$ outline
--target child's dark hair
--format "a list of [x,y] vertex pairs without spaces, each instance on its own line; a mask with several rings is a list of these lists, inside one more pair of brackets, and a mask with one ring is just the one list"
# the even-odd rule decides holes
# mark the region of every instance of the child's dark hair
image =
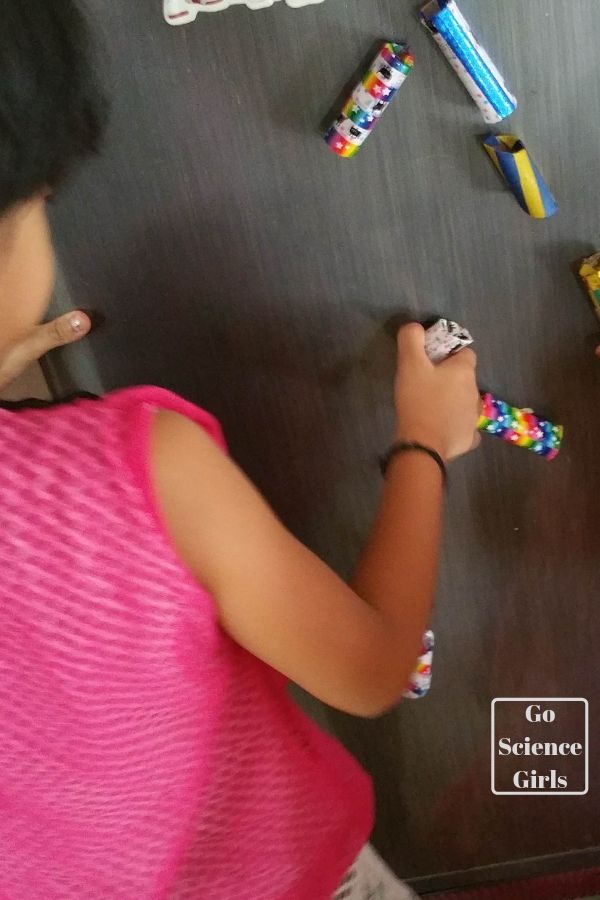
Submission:
[[84,17],[73,0],[0,0],[0,216],[16,202],[28,199],[46,188],[55,189],[76,161],[96,151],[102,134],[107,106],[94,77],[91,56],[91,42]]

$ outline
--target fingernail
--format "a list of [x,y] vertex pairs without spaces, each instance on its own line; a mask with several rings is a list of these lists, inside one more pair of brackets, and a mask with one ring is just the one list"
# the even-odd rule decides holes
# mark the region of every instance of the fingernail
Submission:
[[69,318],[69,323],[73,331],[77,332],[81,331],[82,325],[83,324],[82,319],[78,314],[74,314]]

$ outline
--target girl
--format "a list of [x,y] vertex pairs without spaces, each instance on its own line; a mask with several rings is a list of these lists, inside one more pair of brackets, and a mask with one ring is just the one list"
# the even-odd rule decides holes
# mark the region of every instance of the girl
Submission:
[[[474,354],[469,349],[435,367],[425,356],[423,329],[415,324],[400,330],[395,396],[397,421],[378,513],[350,586],[290,534],[228,456],[220,426],[208,413],[159,388],[136,388],[46,408],[0,409],[1,498],[0,671],[0,894],[12,900],[90,898],[207,898],[221,900],[327,900],[337,889],[344,898],[375,869],[369,890],[391,884],[389,898],[407,894],[365,845],[374,822],[371,782],[348,753],[304,716],[285,693],[290,678],[322,700],[357,716],[378,716],[396,702],[409,677],[429,614],[435,584],[445,462],[471,449],[478,412]],[[44,203],[73,162],[97,148],[104,110],[88,68],[85,25],[71,0],[0,0],[0,355],[23,339],[42,315],[51,292],[53,261]]]

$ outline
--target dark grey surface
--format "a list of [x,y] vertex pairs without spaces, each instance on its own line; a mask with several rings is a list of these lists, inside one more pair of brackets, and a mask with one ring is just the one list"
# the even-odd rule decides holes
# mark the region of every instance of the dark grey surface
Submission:
[[[600,520],[597,457],[600,368],[591,351],[595,320],[568,266],[600,242],[600,206],[597,188],[600,109],[597,67],[600,25],[596,0],[508,0],[460,4],[518,97],[519,109],[503,129],[522,136],[560,203],[558,216],[542,223],[527,218],[504,187],[477,141],[487,127],[405,0],[335,0],[294,12],[281,3],[261,13],[233,8],[177,30],[161,22],[159,2],[90,0],[104,39],[115,105],[105,154],[79,176],[56,206],[55,229],[69,291],[79,304],[103,310],[107,325],[87,344],[105,388],[148,381],[177,390],[219,416],[235,455],[290,527],[340,572],[348,573],[368,529],[379,487],[374,458],[390,438],[394,352],[382,324],[398,310],[420,317],[439,310],[465,324],[477,338],[482,383],[510,401],[552,414],[567,426],[563,455],[552,464],[493,440],[453,467],[437,610],[435,685],[430,697],[370,723],[331,713],[330,722],[373,774],[378,794],[377,845],[400,875],[423,876],[591,847],[600,843],[597,772],[593,755],[588,797],[542,798],[492,797],[489,788],[489,703],[494,696],[585,696],[591,702],[592,748],[597,747],[599,553]],[[406,37],[415,49],[416,67],[377,130],[354,160],[339,160],[325,148],[316,130],[348,79],[379,37]]]

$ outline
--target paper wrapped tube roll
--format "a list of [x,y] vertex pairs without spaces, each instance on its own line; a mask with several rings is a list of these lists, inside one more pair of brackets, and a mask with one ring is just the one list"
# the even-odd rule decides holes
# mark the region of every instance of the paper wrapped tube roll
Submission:
[[515,135],[498,135],[490,134],[483,141],[483,146],[506,183],[514,195],[522,209],[532,217],[541,219],[549,217],[556,213],[558,206],[537,167],[530,157],[523,143]]
[[353,157],[366,139],[413,67],[414,60],[407,46],[392,42],[386,42],[380,48],[371,65],[342,108],[341,113],[325,134],[325,140],[330,149],[339,156],[344,158]]
[[425,335],[425,351],[431,362],[438,363],[462,349],[469,346],[473,343],[473,338],[465,328],[450,320],[441,318],[427,329]]
[[482,396],[482,411],[478,425],[479,430],[496,436],[514,445],[528,449],[540,456],[550,460],[558,455],[564,434],[563,426],[555,424],[534,414],[532,410],[513,407],[487,393]]
[[422,22],[429,31],[478,107],[485,121],[491,124],[500,122],[517,108],[516,98],[508,91],[502,76],[484,49],[475,38],[468,23],[453,0],[432,0],[421,9],[420,18]]
[[428,693],[431,686],[431,676],[434,642],[434,635],[433,631],[429,630],[425,632],[422,641],[422,646],[416,667],[402,696],[407,699],[418,699]]
[[583,283],[592,302],[596,314],[600,319],[600,251],[584,259],[579,263],[578,273],[580,278]]
[[[479,430],[498,437],[517,446],[525,448],[547,459],[553,459],[558,455],[564,434],[564,428],[534,414],[532,410],[513,407],[489,393],[483,393],[481,415],[477,426]],[[437,363],[474,342],[470,333],[460,325],[447,319],[439,319],[425,331],[425,352],[431,361]]]

